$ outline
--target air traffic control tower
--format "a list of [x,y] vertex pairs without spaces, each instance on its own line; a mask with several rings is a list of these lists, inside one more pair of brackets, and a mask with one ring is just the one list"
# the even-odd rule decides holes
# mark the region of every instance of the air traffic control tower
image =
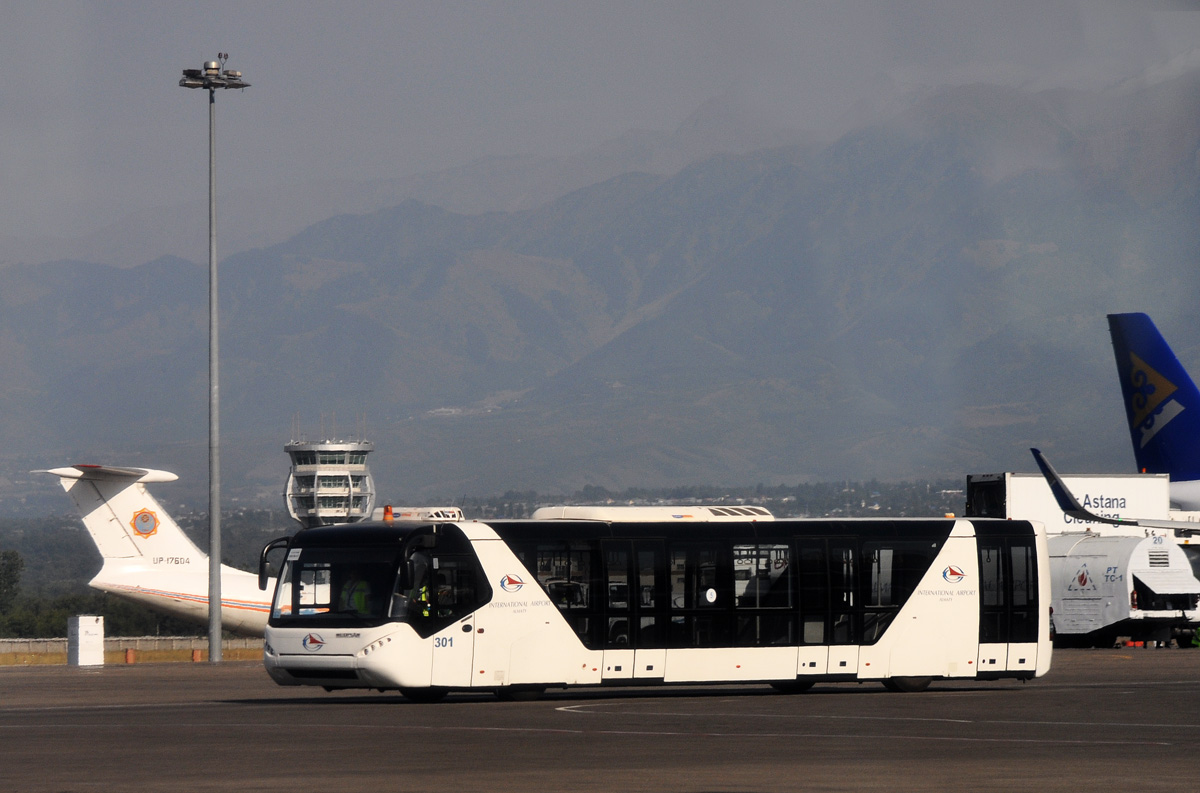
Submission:
[[359,522],[372,516],[375,498],[375,488],[365,459],[373,449],[373,444],[366,441],[323,440],[318,442],[292,441],[284,446],[291,460],[291,469],[285,493],[289,513],[306,528],[330,524]]

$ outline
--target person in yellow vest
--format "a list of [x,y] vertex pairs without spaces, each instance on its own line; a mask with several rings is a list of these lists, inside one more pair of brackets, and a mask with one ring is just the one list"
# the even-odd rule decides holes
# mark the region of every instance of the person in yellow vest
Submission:
[[428,617],[431,613],[431,606],[430,589],[427,582],[416,589],[416,593],[413,600],[421,616]]
[[432,612],[432,601],[430,583],[430,570],[432,565],[429,557],[421,551],[412,555],[411,563],[415,584],[410,592],[409,603],[409,611],[411,615],[416,616],[429,617]]
[[338,607],[340,612],[353,612],[364,616],[370,612],[369,600],[370,596],[370,587],[367,581],[363,579],[358,571],[352,571],[342,588],[339,597]]

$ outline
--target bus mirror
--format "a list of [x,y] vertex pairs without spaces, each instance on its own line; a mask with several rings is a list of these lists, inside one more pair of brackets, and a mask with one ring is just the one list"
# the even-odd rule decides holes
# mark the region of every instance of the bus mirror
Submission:
[[282,536],[269,541],[262,549],[260,553],[258,572],[258,586],[260,590],[266,590],[269,577],[268,562],[268,555],[273,551],[277,549],[286,547],[290,541],[290,536]]

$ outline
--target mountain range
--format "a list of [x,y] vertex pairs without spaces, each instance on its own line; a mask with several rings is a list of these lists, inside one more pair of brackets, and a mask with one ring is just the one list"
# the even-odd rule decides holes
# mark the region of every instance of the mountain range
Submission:
[[[580,487],[931,478],[1031,468],[1028,446],[1046,448],[1061,471],[1133,471],[1104,315],[1116,311],[1148,311],[1194,372],[1200,333],[1188,320],[1200,286],[1196,262],[1200,150],[1200,71],[1155,83],[1092,93],[968,85],[928,92],[901,111],[825,142],[771,129],[741,136],[683,129],[672,136],[638,134],[572,161],[492,161],[395,189],[340,187],[348,211],[282,234],[275,223],[263,244],[230,255],[221,262],[222,444],[225,490],[236,503],[277,503],[288,468],[281,446],[291,438],[364,435],[376,444],[371,461],[383,499],[398,503],[517,490],[570,491]],[[207,267],[167,251],[133,267],[104,256],[0,267],[0,509],[47,492],[23,472],[75,461],[166,467],[184,477],[165,498],[199,501],[205,491],[207,391]],[[722,115],[710,107],[692,125]]]

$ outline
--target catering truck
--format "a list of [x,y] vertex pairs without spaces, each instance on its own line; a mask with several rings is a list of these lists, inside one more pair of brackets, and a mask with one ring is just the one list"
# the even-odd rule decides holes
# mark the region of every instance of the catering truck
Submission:
[[1200,581],[1184,548],[1193,541],[1188,532],[1165,526],[1149,526],[1145,523],[1171,523],[1169,479],[1166,475],[1110,475],[1064,476],[1059,479],[1083,510],[1064,510],[1042,474],[1010,472],[968,476],[966,514],[968,518],[995,517],[1043,522],[1048,536],[1051,582],[1051,625],[1057,645],[1110,645],[1120,637],[1165,644],[1174,638],[1180,647],[1191,646],[1200,617]]

